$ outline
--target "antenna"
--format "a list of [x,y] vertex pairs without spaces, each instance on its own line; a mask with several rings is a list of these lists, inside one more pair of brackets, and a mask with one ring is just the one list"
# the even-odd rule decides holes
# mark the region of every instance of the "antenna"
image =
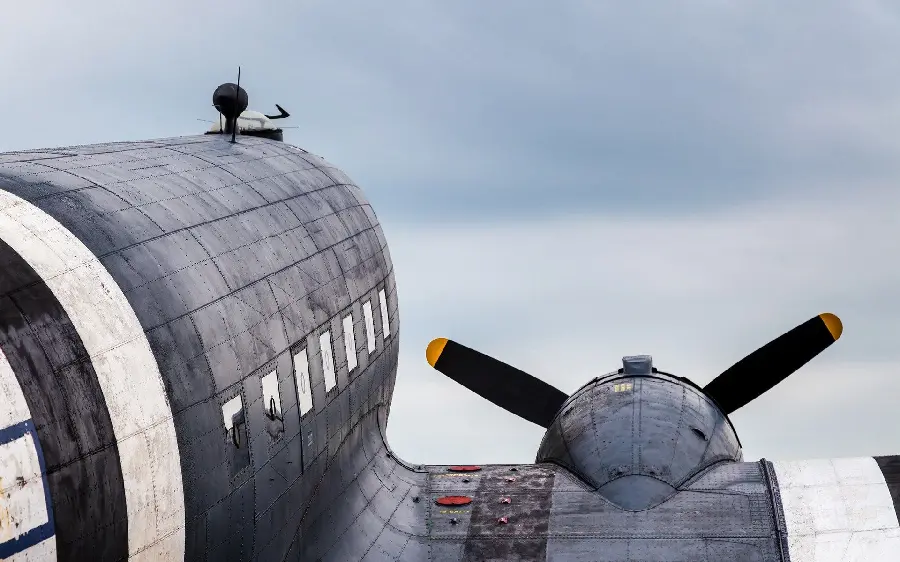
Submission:
[[[241,69],[239,65],[238,70],[237,87],[235,90],[235,105],[237,106],[239,102],[240,84],[240,79]],[[233,126],[232,127],[232,138],[231,142],[235,143],[236,132],[238,125],[238,120],[240,115],[240,111],[235,117]]]

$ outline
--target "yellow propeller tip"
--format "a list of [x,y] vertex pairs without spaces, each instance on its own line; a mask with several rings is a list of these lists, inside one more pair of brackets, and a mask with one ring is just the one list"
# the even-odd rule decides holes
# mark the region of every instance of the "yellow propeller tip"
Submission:
[[430,366],[434,367],[445,347],[448,341],[448,338],[436,338],[429,343],[426,350],[426,359]]
[[841,320],[835,315],[831,313],[821,313],[819,316],[829,331],[835,341],[839,339],[842,334],[843,328]]

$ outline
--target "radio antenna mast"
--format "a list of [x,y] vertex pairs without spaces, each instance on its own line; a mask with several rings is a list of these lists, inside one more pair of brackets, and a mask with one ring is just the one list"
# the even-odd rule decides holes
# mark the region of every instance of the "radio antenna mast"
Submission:
[[[235,106],[237,107],[239,105],[240,79],[241,69],[239,65],[238,70],[237,87],[235,90]],[[231,142],[235,143],[236,132],[238,125],[238,120],[240,116],[240,112],[234,117],[234,122],[232,126],[232,137]]]

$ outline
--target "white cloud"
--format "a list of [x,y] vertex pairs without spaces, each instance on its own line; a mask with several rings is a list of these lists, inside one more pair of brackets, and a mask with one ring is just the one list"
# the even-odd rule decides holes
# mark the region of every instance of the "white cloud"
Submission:
[[424,348],[433,337],[447,336],[508,362],[570,393],[594,376],[616,369],[623,354],[651,353],[658,367],[704,384],[747,353],[818,313],[832,310],[845,321],[844,338],[780,386],[732,416],[749,458],[790,458],[900,453],[900,425],[895,423],[894,399],[900,392],[900,353],[896,348],[899,308],[900,266],[893,256],[900,247],[900,193],[874,186],[856,186],[842,194],[810,201],[782,197],[718,214],[675,218],[620,219],[586,216],[527,223],[413,226],[385,224],[397,277],[402,325],[401,364],[387,437],[400,456],[419,463],[531,461],[542,434],[539,428],[508,414],[431,370],[424,361]]

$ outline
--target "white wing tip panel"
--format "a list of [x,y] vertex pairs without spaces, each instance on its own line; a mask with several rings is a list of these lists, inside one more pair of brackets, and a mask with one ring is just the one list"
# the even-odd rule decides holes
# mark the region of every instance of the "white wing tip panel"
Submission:
[[898,500],[900,500],[899,457],[856,458],[772,462],[777,480],[777,485],[784,514],[790,562],[836,562],[841,561],[894,562],[900,558],[900,523],[898,519]]

